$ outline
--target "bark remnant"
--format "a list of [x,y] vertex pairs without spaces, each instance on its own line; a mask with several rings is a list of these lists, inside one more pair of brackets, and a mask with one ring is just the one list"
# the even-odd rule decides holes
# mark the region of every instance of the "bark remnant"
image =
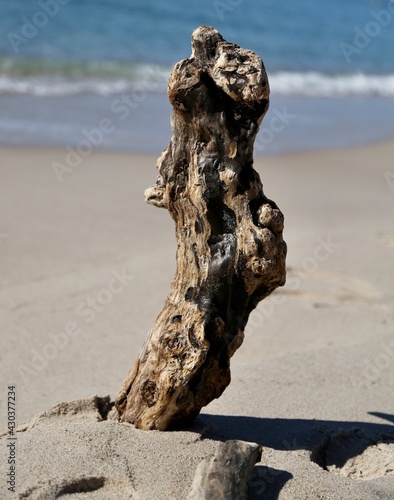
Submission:
[[225,41],[214,28],[202,26],[192,34],[192,56],[176,64],[169,78],[168,93],[173,109],[171,118],[172,136],[169,145],[160,156],[157,163],[159,173],[156,184],[145,192],[146,202],[167,209],[175,222],[177,245],[177,269],[164,305],[136,361],[115,401],[121,421],[132,423],[138,428],[164,430],[186,424],[198,415],[202,407],[221,395],[230,382],[230,358],[243,341],[244,331],[250,312],[277,287],[285,284],[285,267],[286,245],[282,238],[283,216],[276,204],[265,196],[259,175],[253,168],[253,145],[256,134],[269,105],[269,85],[262,59],[252,52]]
[[247,484],[255,464],[261,460],[262,448],[259,444],[236,440],[231,440],[219,444],[215,453],[203,459],[197,468],[189,495],[186,500],[243,500],[247,498],[248,484]]

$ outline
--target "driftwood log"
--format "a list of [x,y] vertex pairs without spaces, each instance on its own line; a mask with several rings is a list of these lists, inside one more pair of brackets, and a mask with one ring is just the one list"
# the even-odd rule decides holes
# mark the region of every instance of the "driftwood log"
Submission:
[[283,216],[276,204],[265,196],[259,175],[253,168],[253,144],[260,124],[269,106],[269,85],[262,59],[254,53],[228,42],[212,27],[199,27],[192,35],[192,56],[176,64],[169,79],[168,94],[172,107],[172,135],[169,145],[159,158],[157,165],[159,173],[156,184],[145,192],[146,202],[168,210],[176,225],[177,253],[177,269],[164,305],[136,361],[115,401],[121,421],[132,423],[138,428],[164,430],[187,424],[210,402],[221,395],[230,382],[230,358],[243,341],[245,328],[250,312],[277,287],[285,284],[285,267],[286,245],[282,238]]
[[255,464],[261,460],[262,448],[259,444],[236,440],[231,440],[219,444],[214,454],[211,455],[202,460],[196,470],[190,493],[186,500],[243,500],[247,498],[248,484],[249,479]]

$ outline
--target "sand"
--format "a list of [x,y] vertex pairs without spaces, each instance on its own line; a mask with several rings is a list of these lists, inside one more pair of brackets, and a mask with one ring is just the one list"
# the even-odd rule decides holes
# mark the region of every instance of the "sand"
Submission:
[[[24,498],[49,498],[69,494],[73,498],[126,498],[185,499],[198,463],[223,440],[239,439],[263,445],[262,460],[255,468],[249,483],[250,498],[309,499],[373,499],[394,497],[394,333],[393,329],[394,227],[394,142],[363,147],[256,158],[255,166],[263,180],[266,195],[276,201],[285,215],[285,238],[288,244],[288,284],[259,305],[250,318],[244,343],[232,359],[232,382],[221,398],[203,409],[194,429],[176,433],[144,432],[99,416],[94,406],[82,413],[42,416],[31,428],[17,434],[16,463],[17,492]],[[115,397],[164,301],[175,266],[175,240],[173,224],[167,212],[144,204],[143,190],[155,182],[155,156],[95,151],[59,181],[51,166],[53,161],[65,162],[65,150],[1,148],[0,152],[1,358],[1,429],[7,429],[7,386],[16,385],[16,416],[18,425],[62,402],[85,400],[94,394]],[[7,440],[1,437],[1,498],[7,498]]]

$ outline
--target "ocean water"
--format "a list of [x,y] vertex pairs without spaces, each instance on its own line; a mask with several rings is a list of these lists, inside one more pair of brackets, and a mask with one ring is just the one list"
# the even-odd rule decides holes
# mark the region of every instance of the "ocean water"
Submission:
[[[170,135],[169,117],[170,109],[166,96],[166,80],[173,64],[190,55],[190,35],[198,25],[213,25],[228,40],[256,52],[263,58],[269,77],[272,95],[270,110],[256,143],[257,153],[271,153],[308,148],[333,147],[392,138],[394,134],[394,2],[381,0],[304,0],[281,2],[274,0],[202,0],[195,2],[179,0],[23,0],[0,1],[0,143],[19,145],[51,145],[76,147],[81,141],[91,140],[93,147],[157,152],[165,147]],[[282,116],[283,130],[274,133],[269,126],[270,116]],[[94,134],[104,119],[113,125],[100,135]]]

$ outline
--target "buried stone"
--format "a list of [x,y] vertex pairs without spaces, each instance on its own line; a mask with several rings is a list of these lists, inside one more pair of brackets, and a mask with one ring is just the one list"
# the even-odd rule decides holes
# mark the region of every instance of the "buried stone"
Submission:
[[177,268],[165,303],[115,401],[119,419],[140,428],[165,430],[190,423],[205,405],[221,395],[230,382],[230,358],[242,343],[249,315],[259,302],[285,283],[285,267],[286,245],[282,238],[283,216],[276,204],[265,196],[259,175],[253,168],[253,143],[269,104],[269,86],[262,59],[252,52],[225,41],[217,31],[210,27],[199,27],[192,35],[192,57],[176,64],[169,78],[169,99],[172,105],[172,135],[169,145],[157,160],[159,175],[156,184],[145,192],[146,201],[154,206],[167,209],[175,223],[177,243]]

